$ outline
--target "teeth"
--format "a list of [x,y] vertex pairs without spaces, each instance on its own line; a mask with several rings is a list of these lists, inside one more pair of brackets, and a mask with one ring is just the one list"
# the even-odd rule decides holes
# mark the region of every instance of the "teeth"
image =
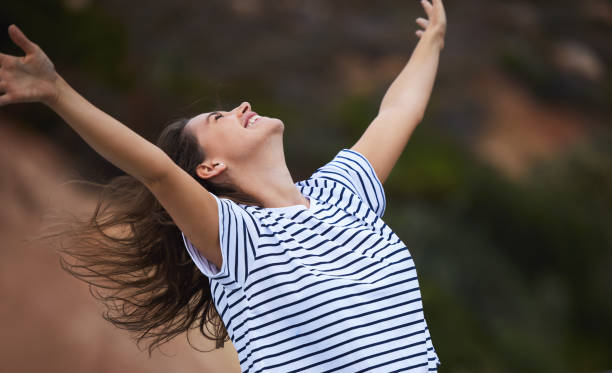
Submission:
[[254,122],[260,118],[262,118],[258,115],[254,115],[254,116],[250,118],[248,122],[247,127],[251,126]]

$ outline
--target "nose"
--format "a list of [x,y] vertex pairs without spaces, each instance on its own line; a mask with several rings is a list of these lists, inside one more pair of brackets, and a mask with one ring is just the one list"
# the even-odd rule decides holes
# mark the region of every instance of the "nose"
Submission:
[[240,116],[246,113],[251,110],[251,106],[250,103],[246,102],[243,102],[238,106],[237,111]]

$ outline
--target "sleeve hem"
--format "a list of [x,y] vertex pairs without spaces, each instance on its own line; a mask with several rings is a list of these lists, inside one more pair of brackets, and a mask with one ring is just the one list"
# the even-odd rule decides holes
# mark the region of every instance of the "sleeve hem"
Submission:
[[219,243],[221,248],[222,260],[222,266],[220,269],[206,259],[199,251],[185,236],[181,231],[181,233],[185,246],[191,258],[201,272],[210,279],[223,277],[227,270],[227,265],[226,254],[223,248],[222,242],[223,232],[223,226],[221,210],[222,206],[221,202],[215,195],[211,193],[217,202],[219,225]]
[[[217,273],[213,275],[213,278],[221,277],[227,273],[227,260],[226,253],[224,249],[223,240],[224,227],[223,222],[223,216],[226,214],[222,214],[222,210],[223,206],[221,200],[215,195],[211,193],[217,202],[217,207],[218,209],[217,213],[218,217],[218,221],[219,245],[221,251],[222,259],[222,265],[220,269],[219,267]],[[213,266],[215,268],[217,268],[214,264]]]
[[386,198],[385,191],[381,182],[372,165],[368,159],[362,154],[354,150],[346,148],[345,148],[341,150],[343,151],[347,151],[356,155],[362,159],[364,160],[364,161],[370,169],[373,175],[378,187],[379,187],[382,197],[382,208],[380,213],[379,216],[382,217],[386,209]]

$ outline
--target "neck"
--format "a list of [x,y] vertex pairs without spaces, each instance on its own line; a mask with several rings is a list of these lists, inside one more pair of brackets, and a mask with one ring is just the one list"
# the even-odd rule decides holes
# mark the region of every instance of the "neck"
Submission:
[[295,185],[283,157],[283,162],[279,167],[278,163],[273,167],[260,167],[255,169],[245,170],[236,170],[235,174],[240,175],[236,184],[243,192],[261,202],[263,207],[267,207],[271,208],[298,205],[303,205],[309,208],[309,200],[302,195],[299,189]]

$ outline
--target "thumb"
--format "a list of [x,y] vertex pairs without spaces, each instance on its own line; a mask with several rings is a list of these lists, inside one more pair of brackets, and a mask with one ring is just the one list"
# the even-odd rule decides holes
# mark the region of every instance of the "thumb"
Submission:
[[9,26],[8,31],[10,37],[13,42],[23,50],[26,54],[30,54],[34,53],[36,49],[36,45],[29,40],[25,35],[17,26],[13,24],[13,25]]

